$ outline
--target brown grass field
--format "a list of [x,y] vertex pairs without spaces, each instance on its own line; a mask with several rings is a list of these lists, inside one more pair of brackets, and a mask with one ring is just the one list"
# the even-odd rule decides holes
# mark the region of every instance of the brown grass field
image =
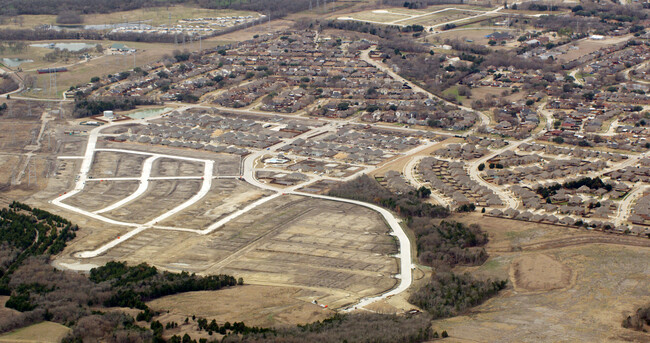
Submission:
[[[646,239],[587,232],[582,230],[486,217],[476,214],[457,216],[453,218],[466,223],[478,223],[488,232],[490,239],[487,248],[491,258],[480,267],[459,268],[459,272],[468,271],[481,278],[509,279],[509,287],[498,296],[458,317],[433,321],[433,327],[438,331],[445,330],[449,332],[451,342],[498,341],[505,342],[647,342],[650,337],[647,333],[634,332],[621,327],[621,322],[626,315],[650,300],[647,289],[650,279],[646,263],[650,255],[650,242]],[[629,246],[630,243],[643,246]],[[577,236],[583,239],[572,240]]]
[[294,287],[265,286],[257,285],[246,285],[215,291],[192,292],[169,296],[154,300],[147,304],[153,309],[171,309],[169,313],[161,315],[157,320],[164,322],[173,321],[181,323],[186,317],[194,315],[215,319],[219,322],[232,321],[243,321],[250,326],[260,326],[264,327],[303,324],[325,319],[332,315],[333,311],[312,303],[310,300],[323,296],[322,292]]
[[47,321],[39,323],[4,334],[0,335],[0,343],[55,343],[59,342],[67,335],[70,330],[69,328],[60,324]]

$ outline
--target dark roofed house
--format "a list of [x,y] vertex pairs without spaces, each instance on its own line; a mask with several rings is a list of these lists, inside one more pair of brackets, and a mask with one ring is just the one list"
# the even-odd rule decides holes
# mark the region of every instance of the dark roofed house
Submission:
[[508,40],[513,39],[513,37],[510,33],[506,32],[502,32],[496,31],[498,32],[494,32],[485,36],[486,38],[498,41]]

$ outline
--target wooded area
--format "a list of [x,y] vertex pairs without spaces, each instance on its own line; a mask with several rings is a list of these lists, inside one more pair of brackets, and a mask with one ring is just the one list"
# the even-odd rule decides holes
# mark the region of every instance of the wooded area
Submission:
[[222,342],[267,342],[290,343],[315,342],[321,343],[348,342],[387,343],[402,342],[407,343],[424,342],[432,337],[430,316],[423,314],[408,316],[384,315],[380,314],[362,313],[363,314],[336,315],[329,319],[293,328],[277,329],[274,336],[261,334],[245,336],[241,338],[237,337],[228,337]]
[[499,290],[505,288],[507,284],[507,280],[495,281],[489,280],[483,281],[474,279],[471,275],[467,274],[460,275],[449,272],[437,272],[432,278],[430,282],[420,288],[410,296],[409,301],[419,307],[426,310],[435,318],[444,318],[459,315],[471,307],[477,306],[489,298],[497,294]]
[[87,99],[75,99],[73,114],[76,118],[81,118],[100,114],[107,110],[121,111],[125,111],[134,109],[138,106],[149,105],[154,105],[158,103],[151,99],[117,97],[103,97],[105,98]]

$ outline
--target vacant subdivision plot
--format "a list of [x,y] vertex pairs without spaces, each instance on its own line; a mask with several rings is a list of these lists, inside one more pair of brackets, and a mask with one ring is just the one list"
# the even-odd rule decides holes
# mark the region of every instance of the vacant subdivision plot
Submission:
[[284,195],[251,210],[207,235],[181,231],[157,229],[148,229],[97,257],[82,260],[86,263],[100,264],[109,260],[122,260],[131,263],[147,262],[164,269],[209,274],[225,273],[244,278],[247,284],[293,287],[319,292],[316,300],[335,308],[350,304],[364,297],[382,293],[394,287],[397,282],[393,275],[399,272],[397,260],[390,255],[397,253],[395,240],[388,235],[389,229],[378,213],[360,206],[332,201],[313,199],[292,195]]
[[397,262],[387,256],[396,252],[395,241],[387,234],[389,230],[378,213],[355,205],[290,196],[277,199],[228,224],[214,236],[231,236],[233,240],[214,240],[208,243],[219,249],[228,250],[232,253],[211,267],[209,273],[228,273],[243,276],[247,283],[277,285],[297,285],[312,289],[326,290],[331,294],[320,301],[336,307],[347,304],[362,297],[381,293],[393,287],[397,281],[391,275],[397,272]]
[[137,151],[154,154],[169,155],[173,160],[173,156],[179,156],[207,160],[211,160],[215,161],[214,168],[214,176],[239,176],[241,173],[240,169],[241,165],[241,156],[224,153],[214,153],[203,150],[199,150],[183,148],[174,148],[158,145],[121,143],[103,140],[98,140],[97,148],[118,149]]
[[206,229],[210,225],[227,215],[239,209],[244,207],[263,196],[268,196],[272,192],[251,186],[246,182],[234,179],[217,179],[213,180],[210,190],[207,195],[197,202],[183,211],[158,224],[162,226],[166,226],[200,230]]
[[95,154],[90,171],[89,175],[93,178],[124,177],[139,177],[142,172],[142,167],[144,160],[149,156],[138,154],[134,154],[106,151],[97,151]]
[[61,156],[79,156],[83,155],[86,144],[87,136],[79,136],[63,135],[58,146],[56,153]]
[[156,180],[150,181],[149,186],[144,194],[122,206],[118,208],[102,214],[109,218],[122,221],[142,224],[170,210],[191,198],[198,192],[202,184],[202,180]]
[[87,181],[82,191],[63,201],[63,202],[87,211],[96,211],[104,208],[126,197],[135,192],[140,182],[136,180],[130,180],[128,181]]
[[204,170],[204,163],[199,162],[175,159],[163,157],[155,160],[152,167],[152,176],[154,177],[189,176],[203,176]]

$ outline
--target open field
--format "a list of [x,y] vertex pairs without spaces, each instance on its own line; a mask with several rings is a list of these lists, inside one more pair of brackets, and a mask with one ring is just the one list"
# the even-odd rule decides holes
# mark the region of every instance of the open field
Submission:
[[479,14],[481,13],[476,12],[472,12],[457,10],[450,10],[442,12],[433,14],[419,17],[412,19],[401,21],[398,23],[408,25],[414,25],[431,26],[450,21],[457,20]]
[[378,22],[385,23],[390,23],[396,21],[396,20],[407,19],[411,17],[411,15],[396,13],[389,10],[372,10],[374,11],[369,11],[354,13],[348,16],[357,20]]
[[147,304],[153,309],[171,309],[169,313],[164,313],[156,319],[162,322],[174,321],[181,323],[186,317],[199,316],[215,319],[219,322],[232,321],[242,321],[251,326],[260,326],[265,327],[304,324],[325,319],[334,314],[332,310],[323,308],[310,302],[325,295],[324,293],[317,290],[303,289],[295,287],[286,287],[251,285],[246,285],[215,291],[192,292],[169,296],[154,300]]
[[[144,8],[135,10],[107,13],[99,13],[82,15],[84,21],[82,25],[93,25],[141,22],[150,25],[155,26],[164,24],[169,25],[174,25],[184,18],[213,17],[235,16],[246,15],[253,15],[254,12],[220,9],[208,9],[177,5],[179,6]],[[19,29],[32,28],[43,24],[56,25],[56,15],[18,15],[0,25],[0,29],[8,28],[15,29]]]
[[522,291],[546,291],[565,288],[571,283],[572,271],[567,267],[550,256],[543,254],[529,254],[531,255],[522,256],[514,260],[511,265],[511,279],[515,290]]
[[67,335],[70,330],[68,327],[52,322],[46,321],[0,335],[0,343],[54,343],[59,342]]
[[[624,316],[650,300],[646,287],[650,282],[650,273],[646,262],[650,255],[650,247],[637,247],[618,244],[615,236],[553,226],[483,217],[477,214],[453,217],[467,223],[478,223],[489,233],[490,239],[487,248],[491,258],[480,267],[460,268],[483,278],[509,278],[510,288],[463,316],[434,321],[433,326],[436,330],[447,330],[453,342],[489,341],[518,342],[599,341],[647,341],[649,335],[624,329],[620,325]],[[593,244],[583,241],[572,242],[566,238],[575,236],[580,232],[580,236],[602,237],[609,236],[611,244]],[[562,246],[553,242],[565,242]]]
[[411,25],[416,24],[426,26],[430,26],[454,20],[458,20],[466,17],[478,15],[491,9],[484,7],[461,5],[440,5],[438,6],[430,6],[425,9],[409,9],[401,7],[367,10],[351,13],[339,13],[337,17],[344,18],[351,18],[356,20],[388,24]]
[[[510,88],[488,87],[487,86],[483,87],[480,86],[471,88],[472,99],[485,99],[493,96],[498,99],[505,99],[509,101],[518,101],[524,98],[526,94],[521,92],[511,93],[512,89]],[[502,95],[505,90],[508,94],[506,96]]]
[[575,46],[578,48],[576,49],[569,49],[566,54],[559,55],[557,60],[564,61],[572,61],[581,57],[589,54],[602,48],[612,45],[620,43],[630,38],[630,36],[626,35],[625,36],[613,37],[609,37],[605,39],[601,40],[593,40],[588,38],[582,39],[578,41],[568,45],[568,47]]

